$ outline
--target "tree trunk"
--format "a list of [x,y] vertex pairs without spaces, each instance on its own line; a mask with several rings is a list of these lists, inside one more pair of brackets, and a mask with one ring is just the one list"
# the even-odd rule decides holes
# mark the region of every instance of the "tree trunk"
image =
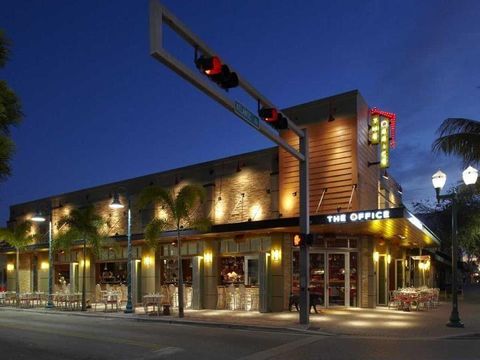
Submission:
[[15,286],[16,290],[16,305],[18,308],[20,300],[19,294],[20,296],[20,292],[19,273],[19,264],[20,266],[19,257],[19,249],[17,246],[16,251],[16,282]]
[[184,317],[184,313],[183,282],[183,271],[181,255],[181,250],[180,229],[179,222],[177,222],[177,237],[178,259],[178,314],[179,318],[183,318]]
[[86,240],[84,237],[83,242],[83,260],[82,279],[82,298],[81,311],[86,311],[86,263]]

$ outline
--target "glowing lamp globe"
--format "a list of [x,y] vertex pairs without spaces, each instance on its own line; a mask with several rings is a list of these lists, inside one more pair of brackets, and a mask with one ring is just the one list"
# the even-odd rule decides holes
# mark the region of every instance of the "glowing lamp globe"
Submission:
[[439,170],[432,176],[432,183],[434,188],[437,189],[441,190],[444,186],[446,182],[447,177],[446,174]]
[[46,217],[40,212],[37,212],[36,214],[32,216],[31,220],[35,222],[44,222],[46,221]]
[[475,184],[478,178],[478,170],[477,170],[471,166],[468,167],[468,168],[464,170],[462,174],[464,183],[467,185],[471,185]]
[[124,208],[124,205],[120,202],[119,195],[117,192],[116,194],[114,194],[113,200],[111,204],[109,204],[109,207],[112,209],[119,209]]

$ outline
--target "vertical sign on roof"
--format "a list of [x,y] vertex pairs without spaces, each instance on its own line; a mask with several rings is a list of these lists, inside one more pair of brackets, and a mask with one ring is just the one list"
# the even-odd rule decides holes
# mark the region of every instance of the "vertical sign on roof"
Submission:
[[390,163],[389,159],[390,145],[390,119],[385,117],[381,117],[380,126],[380,168],[385,169],[389,167]]
[[369,139],[370,143],[375,145],[379,143],[380,122],[379,115],[374,113],[371,117],[370,122]]

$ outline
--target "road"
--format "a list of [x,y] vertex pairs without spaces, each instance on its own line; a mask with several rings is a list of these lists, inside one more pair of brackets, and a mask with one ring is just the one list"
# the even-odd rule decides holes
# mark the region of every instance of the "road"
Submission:
[[298,334],[290,332],[270,332],[149,322],[142,322],[111,318],[74,316],[66,314],[45,314],[2,309],[0,313],[0,360],[19,359],[51,360],[60,359],[133,359],[248,359],[252,360],[269,359],[316,359],[370,359],[436,359],[480,359],[480,336],[461,339],[402,339],[375,337],[341,337]]

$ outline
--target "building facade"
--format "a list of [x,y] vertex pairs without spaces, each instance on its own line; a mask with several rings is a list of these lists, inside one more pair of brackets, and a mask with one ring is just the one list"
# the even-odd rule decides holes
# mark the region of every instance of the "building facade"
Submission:
[[[225,298],[232,287],[246,287],[255,303],[251,309],[263,312],[285,310],[299,289],[299,255],[293,239],[299,231],[299,163],[283,149],[275,147],[249,153],[190,166],[11,206],[9,227],[30,218],[39,210],[52,213],[53,239],[59,233],[58,220],[75,208],[91,204],[106,221],[105,230],[109,238],[97,257],[90,253],[83,259],[80,247],[55,252],[53,265],[48,264],[48,224],[35,224],[33,231],[41,235],[39,240],[20,255],[20,291],[47,291],[49,266],[53,266],[55,286],[67,283],[73,291],[81,289],[81,271],[84,265],[87,272],[86,285],[89,296],[93,298],[96,285],[113,286],[126,282],[126,246],[127,218],[124,210],[112,210],[109,206],[115,193],[120,192],[120,200],[126,203],[125,192],[130,196],[132,211],[134,301],[140,303],[143,295],[160,291],[162,286],[176,286],[178,267],[182,265],[184,281],[190,289],[188,307],[213,309],[226,307]],[[309,171],[310,195],[309,199],[311,232],[316,235],[310,248],[310,292],[325,306],[373,307],[387,304],[389,291],[408,285],[433,285],[433,269],[428,257],[422,254],[422,249],[438,247],[439,239],[402,206],[402,188],[393,178],[378,168],[378,148],[369,143],[370,109],[357,90],[285,109],[285,113],[300,126],[309,129],[310,166]],[[207,233],[182,228],[181,265],[177,260],[178,249],[173,229],[168,230],[159,238],[160,246],[154,251],[146,246],[143,235],[145,227],[152,218],[168,219],[169,214],[160,205],[140,210],[136,204],[138,195],[146,186],[157,185],[176,191],[186,184],[200,184],[205,188],[206,199],[196,210],[197,215],[209,218],[213,224]],[[2,271],[8,290],[15,290],[15,252],[4,245]],[[298,146],[298,139],[288,130],[281,130],[281,136],[293,146]]]

